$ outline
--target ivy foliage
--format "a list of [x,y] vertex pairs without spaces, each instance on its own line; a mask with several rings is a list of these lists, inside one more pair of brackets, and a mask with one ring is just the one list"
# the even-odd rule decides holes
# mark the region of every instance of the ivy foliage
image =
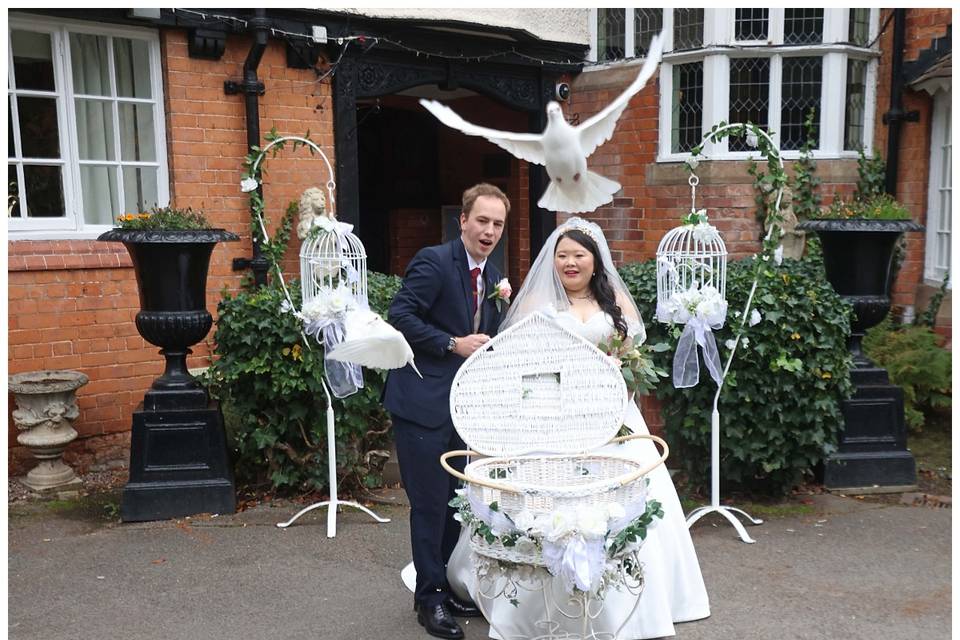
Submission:
[[[721,417],[720,468],[723,485],[771,495],[783,495],[812,472],[812,468],[836,448],[837,432],[843,421],[839,403],[851,393],[849,374],[852,361],[846,346],[852,309],[827,283],[820,258],[785,259],[779,268],[761,256],[735,261],[729,264],[726,295],[730,309],[725,326],[714,333],[723,363],[727,360],[735,334],[741,332],[741,341],[725,381],[718,405]],[[701,366],[701,382],[695,387],[676,390],[668,379],[660,384],[655,394],[662,402],[667,437],[673,456],[695,484],[706,485],[709,477],[711,415],[716,386]],[[653,353],[657,366],[670,370],[681,327],[654,322],[656,299],[656,263],[652,260],[626,265],[619,270],[647,322],[648,341],[671,343],[670,351]],[[763,319],[753,326],[741,325],[741,315],[756,272],[759,276],[754,305]]]
[[889,313],[885,320],[868,330],[863,341],[863,347],[866,354],[880,366],[887,370],[892,383],[903,388],[905,417],[909,429],[915,433],[921,432],[928,415],[936,411],[948,411],[951,407],[952,370],[950,353],[939,345],[939,339],[930,326],[921,324],[915,325],[895,326]]
[[[215,337],[217,358],[209,371],[210,392],[223,403],[237,480],[253,486],[269,486],[281,492],[325,490],[328,484],[326,425],[326,396],[322,388],[323,350],[313,338],[304,339],[300,321],[291,313],[282,311],[286,297],[276,281],[254,290],[243,290],[234,296],[225,293],[219,305]],[[389,418],[379,402],[386,374],[364,368],[364,388],[348,398],[333,400],[339,489],[348,493],[362,487],[379,485],[382,465],[388,457]],[[371,310],[384,315],[401,282],[399,278],[368,271],[368,294]],[[300,286],[296,280],[287,285],[295,306],[300,306]]]

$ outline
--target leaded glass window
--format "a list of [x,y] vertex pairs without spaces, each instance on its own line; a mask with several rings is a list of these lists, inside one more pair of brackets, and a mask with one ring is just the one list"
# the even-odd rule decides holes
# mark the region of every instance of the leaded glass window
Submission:
[[866,79],[867,61],[850,59],[847,64],[847,79],[845,109],[844,150],[858,150],[862,148],[864,143],[864,130]]
[[855,8],[849,10],[849,43],[859,46],[866,46],[869,42],[869,24],[871,8]]
[[651,9],[635,8],[634,13],[635,45],[635,56],[641,56],[647,54],[647,48],[654,35],[659,34],[662,29],[663,13],[663,9]]
[[784,16],[784,43],[792,45],[801,44],[812,44],[822,42],[824,9],[792,9],[786,8]]
[[[815,108],[819,114],[820,108],[823,58],[819,57],[789,57],[782,60],[782,72],[780,143],[781,150],[798,150],[806,139],[804,119],[810,109]],[[814,137],[819,145],[819,128],[815,126]]]
[[686,63],[673,66],[673,85],[671,147],[672,153],[687,152],[700,143],[702,136],[703,92],[703,62]]
[[[764,128],[768,125],[769,96],[770,58],[737,58],[730,60],[730,81],[728,122],[754,123]],[[729,150],[734,151],[746,151],[750,149],[742,138],[729,138]]]
[[704,9],[674,9],[674,39],[673,50],[695,49],[703,46]]
[[769,9],[761,8],[737,8],[735,16],[735,39],[738,41],[762,41],[767,40],[769,16]]
[[625,58],[625,35],[626,9],[597,9],[597,36],[598,40],[597,57],[598,61],[610,61]]

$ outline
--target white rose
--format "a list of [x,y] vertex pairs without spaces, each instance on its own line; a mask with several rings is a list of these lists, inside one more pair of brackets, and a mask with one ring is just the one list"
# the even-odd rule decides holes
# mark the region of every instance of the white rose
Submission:
[[254,191],[258,188],[259,184],[256,178],[252,177],[248,177],[241,180],[240,186],[242,193],[248,193]]
[[746,138],[746,143],[749,147],[753,148],[757,148],[759,143],[758,137],[756,133],[751,130],[747,133]]
[[741,345],[745,348],[749,345],[749,339],[746,337],[742,337],[740,343],[741,341]]
[[626,515],[625,509],[618,503],[607,503],[607,515],[609,520],[618,520],[625,517]]
[[516,528],[522,531],[528,531],[534,528],[536,523],[536,515],[528,509],[523,509],[512,518],[516,527]]
[[577,527],[584,537],[590,537],[594,538],[604,536],[607,530],[607,518],[606,509],[593,506],[580,506],[577,510]]
[[762,319],[760,312],[756,309],[752,309],[751,312],[749,322],[749,326],[754,326],[759,323]]
[[783,258],[783,246],[781,243],[777,248],[774,253],[774,262],[777,266],[781,265]]
[[725,341],[725,345],[728,350],[733,350],[736,345],[736,341],[733,339],[729,339]]
[[541,527],[544,532],[545,537],[554,542],[572,531],[576,521],[564,512],[559,510],[552,513],[549,518],[549,523],[547,527]]

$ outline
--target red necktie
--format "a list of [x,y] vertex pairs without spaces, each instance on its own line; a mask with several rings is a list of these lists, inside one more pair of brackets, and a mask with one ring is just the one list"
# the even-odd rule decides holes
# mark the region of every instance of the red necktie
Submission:
[[472,280],[473,308],[473,313],[475,314],[477,310],[478,302],[478,280],[482,270],[478,267],[474,267],[470,272]]

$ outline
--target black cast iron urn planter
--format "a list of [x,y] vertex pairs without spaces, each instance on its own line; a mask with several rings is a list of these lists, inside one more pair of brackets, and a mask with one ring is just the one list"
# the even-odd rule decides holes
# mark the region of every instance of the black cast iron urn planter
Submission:
[[873,363],[862,351],[862,341],[866,330],[881,322],[890,310],[893,254],[897,241],[904,232],[921,231],[924,227],[910,220],[846,219],[817,219],[803,222],[796,227],[800,230],[816,232],[821,242],[827,279],[841,297],[852,303],[854,310],[848,346],[853,357],[851,380],[855,388],[854,395],[843,404],[844,421],[837,452],[828,457],[824,465],[824,484],[831,489],[894,491],[916,486],[915,460],[907,448],[902,389],[890,384],[887,372]]
[[138,331],[145,340],[159,347],[166,360],[164,373],[153,382],[134,414],[131,438],[130,479],[124,489],[121,504],[121,520],[126,521],[158,520],[200,513],[226,513],[235,511],[235,493],[220,408],[187,370],[186,359],[191,347],[203,339],[212,327],[212,317],[206,308],[206,286],[210,257],[217,242],[239,240],[236,234],[220,229],[181,230],[142,230],[114,229],[100,235],[98,240],[122,242],[131,257],[137,281],[141,308],[135,319]]

